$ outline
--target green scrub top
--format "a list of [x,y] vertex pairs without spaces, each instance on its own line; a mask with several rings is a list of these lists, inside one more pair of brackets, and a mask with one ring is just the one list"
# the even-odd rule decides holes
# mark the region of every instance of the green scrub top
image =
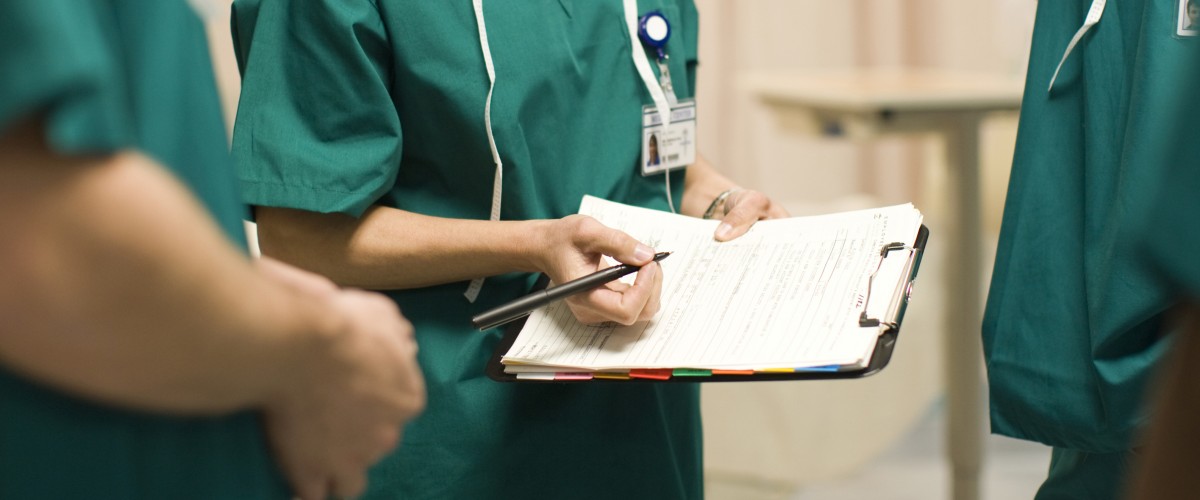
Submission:
[[[1168,181],[1167,142],[1176,123],[1164,117],[1172,115],[1179,78],[1188,65],[1189,42],[1175,36],[1175,1],[1127,0],[1108,2],[1101,21],[1074,49],[1050,93],[1046,88],[1067,44],[1083,20],[1091,0],[1038,2],[1037,18],[1012,172],[990,293],[983,325],[983,340],[989,379],[993,432],[1087,453],[1112,453],[1130,449],[1133,436],[1144,422],[1143,387],[1166,346],[1163,313],[1173,303],[1169,289],[1148,266],[1139,246],[1146,207],[1154,205],[1161,185]],[[1168,217],[1174,224],[1193,224],[1177,215]]]
[[[232,242],[244,246],[239,199],[225,147],[225,138],[202,23],[183,0],[3,0],[0,11],[0,134],[30,116],[41,115],[49,145],[60,154],[104,154],[132,148],[143,152],[167,166],[204,202]],[[221,418],[182,418],[127,411],[74,398],[24,379],[0,368],[0,498],[200,498],[227,499],[287,498],[287,492],[268,453],[257,415],[248,412]]]
[[[488,219],[495,173],[483,120],[488,81],[472,2],[380,0],[240,0],[234,3],[234,39],[243,75],[243,87],[234,136],[234,158],[249,204],[359,215],[373,203],[445,218]],[[464,299],[467,282],[390,293],[415,326],[429,396],[426,412],[407,426],[400,448],[371,471],[368,498],[702,498],[701,428],[696,384],[603,383],[570,385],[497,383],[484,376],[485,365],[502,333],[499,328],[480,332],[470,326],[472,315],[524,294],[532,284],[529,274],[488,278],[475,304]],[[502,220],[557,218],[575,213],[584,194],[667,211],[664,176],[640,177],[641,106],[653,103],[632,62],[630,40],[620,0],[532,0],[516,2],[483,1],[483,10],[497,78],[490,117],[504,166]],[[667,50],[676,93],[682,98],[693,95],[699,18],[691,1],[642,0],[638,13],[661,9],[673,27]],[[674,201],[681,200],[683,174],[672,175]]]
[[1189,43],[1190,49],[1187,60],[1192,62],[1177,94],[1179,106],[1176,113],[1177,128],[1171,137],[1173,144],[1168,170],[1158,201],[1151,207],[1146,218],[1145,231],[1139,235],[1145,253],[1158,275],[1171,286],[1173,291],[1195,303],[1200,299],[1200,242],[1200,224],[1195,223],[1200,214],[1200,140],[1195,123],[1200,114],[1200,54],[1200,38],[1192,38]]

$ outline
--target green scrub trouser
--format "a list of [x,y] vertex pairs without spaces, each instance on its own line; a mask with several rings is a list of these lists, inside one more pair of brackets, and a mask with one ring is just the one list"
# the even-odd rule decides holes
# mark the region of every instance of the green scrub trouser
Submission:
[[1035,500],[1115,500],[1123,497],[1125,481],[1131,463],[1132,453],[1128,451],[1111,453],[1090,453],[1056,447],[1053,448],[1048,477],[1036,493]]

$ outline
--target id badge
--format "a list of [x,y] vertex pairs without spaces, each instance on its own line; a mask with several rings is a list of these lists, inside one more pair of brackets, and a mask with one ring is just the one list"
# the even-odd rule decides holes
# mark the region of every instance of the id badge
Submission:
[[694,100],[686,99],[671,105],[671,125],[664,131],[661,120],[654,105],[643,106],[641,172],[644,177],[685,167],[695,162],[696,154],[696,106]]

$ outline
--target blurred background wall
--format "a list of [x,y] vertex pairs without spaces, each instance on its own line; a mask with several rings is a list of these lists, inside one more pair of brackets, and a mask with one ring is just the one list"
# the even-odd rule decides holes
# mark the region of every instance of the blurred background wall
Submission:
[[[940,142],[934,137],[906,137],[857,142],[796,134],[780,126],[747,82],[753,77],[862,69],[920,69],[976,72],[1020,78],[1025,72],[1036,4],[1034,0],[758,0],[754,1],[696,0],[701,13],[700,138],[704,153],[741,183],[763,189],[786,204],[795,215],[912,201],[925,212],[935,233],[946,210],[944,168]],[[877,377],[856,382],[758,384],[754,387],[705,386],[706,459],[710,498],[789,498],[793,491],[824,482],[853,479],[856,472],[907,437],[941,402],[944,384],[941,318],[941,257],[954,249],[941,248],[934,236],[893,364]],[[980,139],[986,276],[990,271],[1016,133],[1016,113],[992,115],[985,121]],[[947,498],[946,475],[934,475],[865,492],[880,498]],[[1028,465],[1033,471],[1044,470],[1045,460]]]
[[[698,88],[703,117],[699,127],[704,153],[746,185],[770,186],[773,195],[798,205],[827,202],[850,193],[870,194],[888,202],[916,201],[927,212],[936,200],[913,199],[931,187],[924,163],[934,161],[918,140],[889,140],[874,144],[839,143],[782,132],[743,83],[747,74],[800,72],[858,68],[925,68],[974,71],[1020,76],[1025,72],[1036,2],[1032,0],[786,0],[696,0],[701,14],[701,64]],[[997,229],[1015,133],[1015,116],[993,118],[984,135],[984,180],[989,226]]]
[[[912,201],[926,213],[932,228],[946,208],[942,151],[935,138],[918,136],[855,142],[799,135],[781,128],[747,82],[755,76],[860,69],[929,69],[971,71],[1019,78],[1025,71],[1036,0],[696,0],[701,16],[701,62],[698,87],[700,151],[740,184],[763,190],[798,215]],[[902,441],[940,405],[944,383],[940,324],[942,295],[938,251],[934,237],[893,364],[881,374],[862,381],[711,385],[704,388],[708,490],[710,498],[795,498],[811,485],[847,479]],[[990,275],[991,255],[998,230],[1016,130],[1016,113],[990,116],[980,138],[986,273]],[[211,0],[210,35],[215,65],[227,117],[232,124],[239,84],[228,31],[228,0]],[[913,498],[938,498],[945,487],[920,488],[930,480],[917,477]],[[877,492],[876,498],[908,498],[892,490]],[[1044,471],[1045,461],[1030,466]]]

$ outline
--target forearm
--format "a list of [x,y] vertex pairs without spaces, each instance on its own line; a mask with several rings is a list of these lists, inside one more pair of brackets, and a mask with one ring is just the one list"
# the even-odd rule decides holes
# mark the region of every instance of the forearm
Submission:
[[259,404],[284,377],[305,349],[304,322],[320,320],[293,294],[279,293],[281,288],[257,276],[249,262],[230,246],[191,195],[166,173],[141,156],[127,154],[92,160],[54,158],[44,151],[17,146],[11,137],[0,143],[0,225],[5,232],[0,248],[0,363],[29,378],[91,399],[143,409],[190,413],[218,413]]
[[684,195],[681,204],[681,213],[696,217],[701,217],[713,201],[723,192],[737,186],[734,182],[721,174],[701,155],[697,155],[697,162],[689,167],[685,180]]
[[518,271],[531,272],[544,270],[537,259],[538,251],[546,245],[544,236],[547,226],[556,221],[484,221],[438,218],[388,207],[374,206],[358,219],[342,214],[325,214],[296,210],[263,207],[258,209],[259,241],[263,253],[326,276],[342,285],[373,289],[401,289],[422,287]]

